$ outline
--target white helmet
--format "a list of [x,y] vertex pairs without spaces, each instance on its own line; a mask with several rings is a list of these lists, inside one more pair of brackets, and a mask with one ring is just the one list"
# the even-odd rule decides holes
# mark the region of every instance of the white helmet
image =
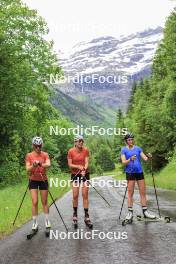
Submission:
[[37,145],[42,145],[43,143],[43,141],[41,137],[37,137],[37,136],[32,139],[32,144]]
[[74,142],[76,142],[80,140],[84,141],[84,139],[82,135],[77,135],[76,137],[75,135]]

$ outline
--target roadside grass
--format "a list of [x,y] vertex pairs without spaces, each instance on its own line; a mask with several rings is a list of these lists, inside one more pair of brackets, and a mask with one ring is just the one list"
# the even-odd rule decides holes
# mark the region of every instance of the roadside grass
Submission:
[[104,172],[103,175],[104,176],[111,176],[115,179],[117,180],[121,180],[126,179],[123,167],[121,164],[115,164],[115,169],[111,171]]
[[[16,221],[15,226],[12,225],[13,222],[21,201],[27,187],[27,181],[25,180],[22,182],[14,186],[10,186],[0,190],[0,239],[9,234],[26,222],[31,219],[31,201],[29,191],[27,193],[25,198],[21,209]],[[51,192],[54,198],[54,199],[62,197],[66,192],[70,189],[68,185],[65,187],[56,187],[53,185],[50,189]],[[57,175],[53,177],[58,177],[58,181],[63,180],[68,180],[70,179],[68,175],[69,174],[64,174],[60,175]],[[39,213],[42,212],[42,206],[39,197]],[[53,203],[52,202],[52,201],[49,195],[49,204]]]
[[[171,161],[170,163],[159,172],[158,173],[154,173],[155,182],[157,187],[165,189],[176,190],[176,165],[174,161]],[[152,186],[153,184],[153,182],[151,174],[146,174],[145,178],[146,180],[147,185]]]

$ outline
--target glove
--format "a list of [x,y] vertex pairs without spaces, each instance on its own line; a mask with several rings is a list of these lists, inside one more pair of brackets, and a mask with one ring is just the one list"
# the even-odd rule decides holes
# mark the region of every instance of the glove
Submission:
[[33,164],[33,168],[34,166],[35,168],[42,165],[41,164],[39,161],[35,161]]
[[146,156],[151,159],[152,159],[152,154],[150,153],[149,152]]
[[136,155],[132,155],[134,156],[130,157],[130,161],[134,161],[136,159]]

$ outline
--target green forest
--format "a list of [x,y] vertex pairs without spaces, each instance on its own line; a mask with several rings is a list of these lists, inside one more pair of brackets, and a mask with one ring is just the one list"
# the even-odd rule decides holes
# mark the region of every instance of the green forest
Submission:
[[[32,146],[31,139],[35,136],[41,136],[44,141],[44,149],[49,153],[52,163],[50,173],[55,174],[64,171],[68,171],[66,158],[68,149],[73,146],[73,135],[64,135],[49,136],[49,129],[50,125],[64,128],[73,127],[76,125],[62,115],[58,108],[60,103],[60,108],[62,108],[63,95],[57,102],[57,107],[56,109],[50,101],[54,93],[54,89],[49,83],[49,77],[51,73],[56,74],[63,75],[62,69],[58,66],[59,64],[58,59],[53,49],[53,42],[46,41],[46,36],[49,30],[43,18],[39,16],[35,10],[31,10],[19,0],[10,1],[10,0],[0,2],[0,17],[1,21],[0,36],[1,45],[0,50],[0,58],[1,62],[0,67],[1,80],[0,87],[0,98],[1,102],[0,107],[0,147],[1,151],[0,158],[0,185],[2,188],[8,185],[13,185],[19,183],[25,178],[26,173],[24,167],[25,155],[31,150]],[[112,146],[109,139],[104,139],[94,140],[94,144],[90,143],[90,150],[93,151],[91,163],[91,171],[97,173],[114,168],[114,162],[111,158]],[[104,152],[106,156],[107,152],[109,162],[104,163],[101,157],[103,147],[105,147]],[[102,147],[98,150],[97,145],[102,143]],[[88,122],[91,121],[89,116]]]

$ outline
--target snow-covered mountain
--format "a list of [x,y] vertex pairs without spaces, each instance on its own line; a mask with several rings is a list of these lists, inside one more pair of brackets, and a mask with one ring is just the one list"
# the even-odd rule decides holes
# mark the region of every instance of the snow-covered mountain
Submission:
[[113,37],[109,36],[98,38],[88,42],[82,42],[75,45],[69,54],[59,54],[59,58],[60,64],[64,70],[65,76],[72,79],[66,83],[58,86],[70,95],[76,99],[79,95],[85,96],[84,95],[88,96],[93,100],[108,107],[115,109],[119,108],[125,110],[127,105],[131,87],[133,80],[139,79],[150,74],[152,61],[157,47],[163,36],[163,30],[160,26],[155,29],[149,29],[145,31],[129,35],[130,36],[122,36],[117,39]]

